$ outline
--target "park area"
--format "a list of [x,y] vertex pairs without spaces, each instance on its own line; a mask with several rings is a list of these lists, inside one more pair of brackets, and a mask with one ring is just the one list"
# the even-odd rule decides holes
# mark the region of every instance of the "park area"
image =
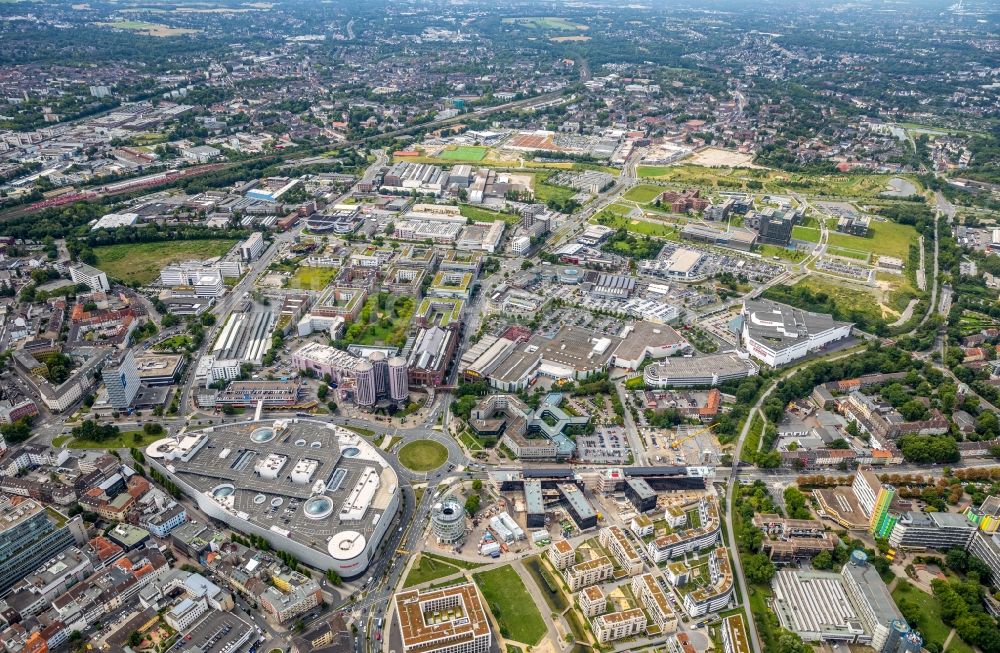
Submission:
[[[951,630],[942,620],[940,603],[937,598],[922,591],[901,577],[892,593],[894,601],[910,623],[923,636],[925,648],[929,650],[942,650],[952,653],[972,653],[973,649],[956,635],[951,640],[946,650],[943,646]],[[929,645],[935,645],[932,649]]]
[[72,449],[99,449],[106,450],[130,448],[134,447],[141,449],[164,437],[163,433],[154,435],[146,434],[141,431],[124,431],[112,438],[98,441],[74,438],[69,441],[68,447]]
[[415,564],[411,568],[405,579],[404,587],[407,588],[456,574],[464,569],[472,569],[483,566],[479,563],[471,562],[446,558],[427,553],[421,553]]
[[678,224],[657,220],[633,219],[620,215],[616,215],[610,207],[598,215],[592,222],[610,227],[616,230],[624,228],[628,232],[651,237],[675,241],[680,239]]
[[415,308],[415,303],[413,297],[391,295],[387,292],[382,292],[368,298],[357,319],[348,329],[342,339],[345,343],[363,345],[385,345],[401,347],[405,344],[408,327]]
[[405,445],[398,451],[398,460],[402,465],[415,472],[427,472],[438,468],[447,461],[448,453],[447,449],[439,443],[431,440],[416,440]]
[[488,152],[488,148],[477,146],[454,146],[441,151],[437,158],[452,161],[478,162],[485,158]]
[[95,266],[109,276],[129,283],[134,282],[145,285],[157,279],[162,268],[171,264],[194,259],[199,260],[225,255],[236,243],[236,239],[201,239],[172,241],[119,244],[95,247],[93,251],[97,259]]
[[547,629],[538,609],[517,572],[509,564],[496,569],[475,574],[473,578],[480,589],[489,606],[492,613],[498,624],[502,636],[532,646],[536,645],[546,633]]

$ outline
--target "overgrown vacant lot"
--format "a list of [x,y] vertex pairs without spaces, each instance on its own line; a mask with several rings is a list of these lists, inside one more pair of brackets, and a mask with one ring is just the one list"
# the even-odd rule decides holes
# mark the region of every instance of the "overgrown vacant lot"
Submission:
[[322,290],[335,278],[338,270],[335,268],[324,268],[318,267],[300,266],[289,279],[288,284],[288,288],[312,290]]
[[780,192],[792,191],[825,197],[872,198],[879,196],[884,190],[890,175],[829,174],[794,173],[767,168],[711,167],[692,165],[675,165],[671,166],[641,166],[638,170],[639,177],[720,190],[742,190]]
[[233,239],[203,239],[191,240],[120,244],[96,247],[93,251],[97,258],[96,266],[110,276],[128,282],[134,281],[143,284],[148,284],[158,277],[162,268],[170,264],[195,259],[199,260],[223,255],[229,251],[237,241]]

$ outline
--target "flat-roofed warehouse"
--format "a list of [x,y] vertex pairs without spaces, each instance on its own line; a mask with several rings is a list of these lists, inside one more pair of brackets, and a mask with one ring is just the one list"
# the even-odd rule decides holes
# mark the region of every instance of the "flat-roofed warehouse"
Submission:
[[313,567],[334,570],[345,579],[361,575],[369,565],[394,520],[400,504],[397,475],[376,447],[355,433],[341,427],[314,420],[292,419],[227,424],[156,441],[144,452],[151,465],[165,475],[198,503],[200,510],[240,531],[264,537],[276,549],[285,551]]
[[265,354],[272,347],[272,337],[273,315],[269,312],[233,313],[224,326],[212,349],[212,353],[217,360],[237,360],[260,365]]
[[394,599],[396,613],[404,653],[489,653],[492,642],[492,634],[482,598],[475,584],[468,583],[435,590],[411,590],[398,593]]
[[505,338],[486,335],[463,354],[459,363],[459,372],[468,380],[474,381],[483,379],[491,375],[517,345],[515,341]]
[[833,572],[797,570],[781,570],[776,573],[773,584],[775,594],[774,609],[783,627],[798,634],[806,641],[840,641],[864,643],[870,640],[856,611],[846,592],[840,574]]

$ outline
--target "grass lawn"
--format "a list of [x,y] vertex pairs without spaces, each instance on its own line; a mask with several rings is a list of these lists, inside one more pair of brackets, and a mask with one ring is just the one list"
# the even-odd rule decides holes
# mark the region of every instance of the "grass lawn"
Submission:
[[870,256],[867,252],[854,249],[848,249],[837,246],[828,246],[826,252],[827,253],[833,256],[843,257],[861,261],[864,262],[869,262]]
[[287,288],[313,290],[320,290],[326,287],[336,276],[337,272],[336,268],[319,267],[299,266],[289,279]]
[[466,204],[460,205],[460,211],[462,216],[481,222],[492,222],[498,220],[502,220],[509,223],[515,223],[521,219],[517,215],[489,210]]
[[624,199],[640,203],[648,203],[653,201],[666,190],[660,186],[645,184],[640,184],[632,188],[623,195]]
[[484,448],[466,431],[464,431],[459,434],[459,439],[465,447],[471,451],[479,451]]
[[868,237],[862,237],[830,231],[828,243],[830,246],[873,253],[873,254],[890,256],[899,258],[905,262],[908,258],[910,245],[918,240],[918,235],[914,227],[890,222],[872,221]]
[[807,253],[799,250],[790,250],[784,247],[773,245],[768,245],[764,244],[757,247],[756,251],[766,258],[777,257],[788,261],[795,262],[802,260],[807,256]]
[[404,582],[404,587],[410,587],[449,576],[459,572],[460,568],[425,554],[421,554],[417,561],[411,568]]
[[[941,607],[936,598],[920,590],[908,581],[901,578],[892,593],[892,597],[904,614],[912,613],[918,615],[914,626],[924,637],[925,645],[932,642],[941,648],[947,638],[951,628],[945,624],[941,617]],[[971,648],[956,635],[947,650],[956,653],[971,653]]]
[[525,568],[529,571],[539,590],[551,610],[557,612],[562,612],[568,607],[568,603],[559,587],[558,581],[552,578],[550,573],[543,565],[539,556],[536,555],[524,560]]
[[141,431],[121,431],[117,437],[100,441],[94,441],[82,439],[73,439],[68,446],[71,449],[102,449],[109,450],[136,447],[141,449],[156,441],[166,437],[166,433],[155,435],[149,435],[145,434]]
[[748,436],[741,450],[741,460],[748,463],[753,464],[756,459],[765,424],[762,416],[760,412],[756,412],[748,432]]
[[432,559],[438,562],[448,564],[462,569],[473,570],[485,566],[486,563],[480,563],[457,559],[450,558],[432,553],[423,553],[424,556]]
[[95,247],[93,251],[97,258],[96,267],[113,277],[128,282],[134,281],[144,285],[150,283],[158,277],[162,268],[173,263],[194,259],[204,259],[224,255],[237,243],[236,239],[204,239],[157,242],[118,244],[114,245]]
[[538,608],[534,603],[517,572],[509,564],[490,571],[478,573],[473,576],[499,625],[501,635],[519,642],[534,646],[541,640],[547,630]]
[[652,178],[664,176],[669,174],[673,166],[641,166],[637,169],[639,178]]
[[168,141],[168,134],[157,132],[142,132],[131,137],[130,142],[137,147],[156,145]]
[[778,634],[777,617],[766,602],[772,595],[770,587],[763,585],[751,585],[749,589],[750,593],[749,604],[754,617],[756,626],[761,640],[763,650],[773,650],[771,646],[776,646]]
[[446,149],[439,154],[438,157],[445,160],[466,161],[479,162],[488,154],[488,148],[476,146],[457,146],[455,147]]
[[800,226],[794,226],[792,232],[792,237],[798,240],[816,243],[820,242],[821,233],[819,229]]
[[626,216],[632,212],[633,208],[632,206],[616,203],[606,206],[604,210],[619,216]]
[[71,435],[62,435],[57,437],[52,440],[52,445],[54,448],[58,448],[62,446],[65,442],[69,441],[72,437]]
[[431,440],[416,440],[405,445],[398,451],[398,458],[400,463],[409,469],[416,472],[427,472],[438,468],[446,462],[448,454],[447,449],[439,443]]

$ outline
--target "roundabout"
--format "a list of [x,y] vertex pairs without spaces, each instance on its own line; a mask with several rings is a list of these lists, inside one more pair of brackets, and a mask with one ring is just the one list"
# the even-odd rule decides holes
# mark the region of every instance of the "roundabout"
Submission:
[[442,466],[448,460],[448,451],[446,447],[435,441],[422,439],[409,442],[398,450],[398,459],[401,465],[412,471],[420,473],[432,471]]

